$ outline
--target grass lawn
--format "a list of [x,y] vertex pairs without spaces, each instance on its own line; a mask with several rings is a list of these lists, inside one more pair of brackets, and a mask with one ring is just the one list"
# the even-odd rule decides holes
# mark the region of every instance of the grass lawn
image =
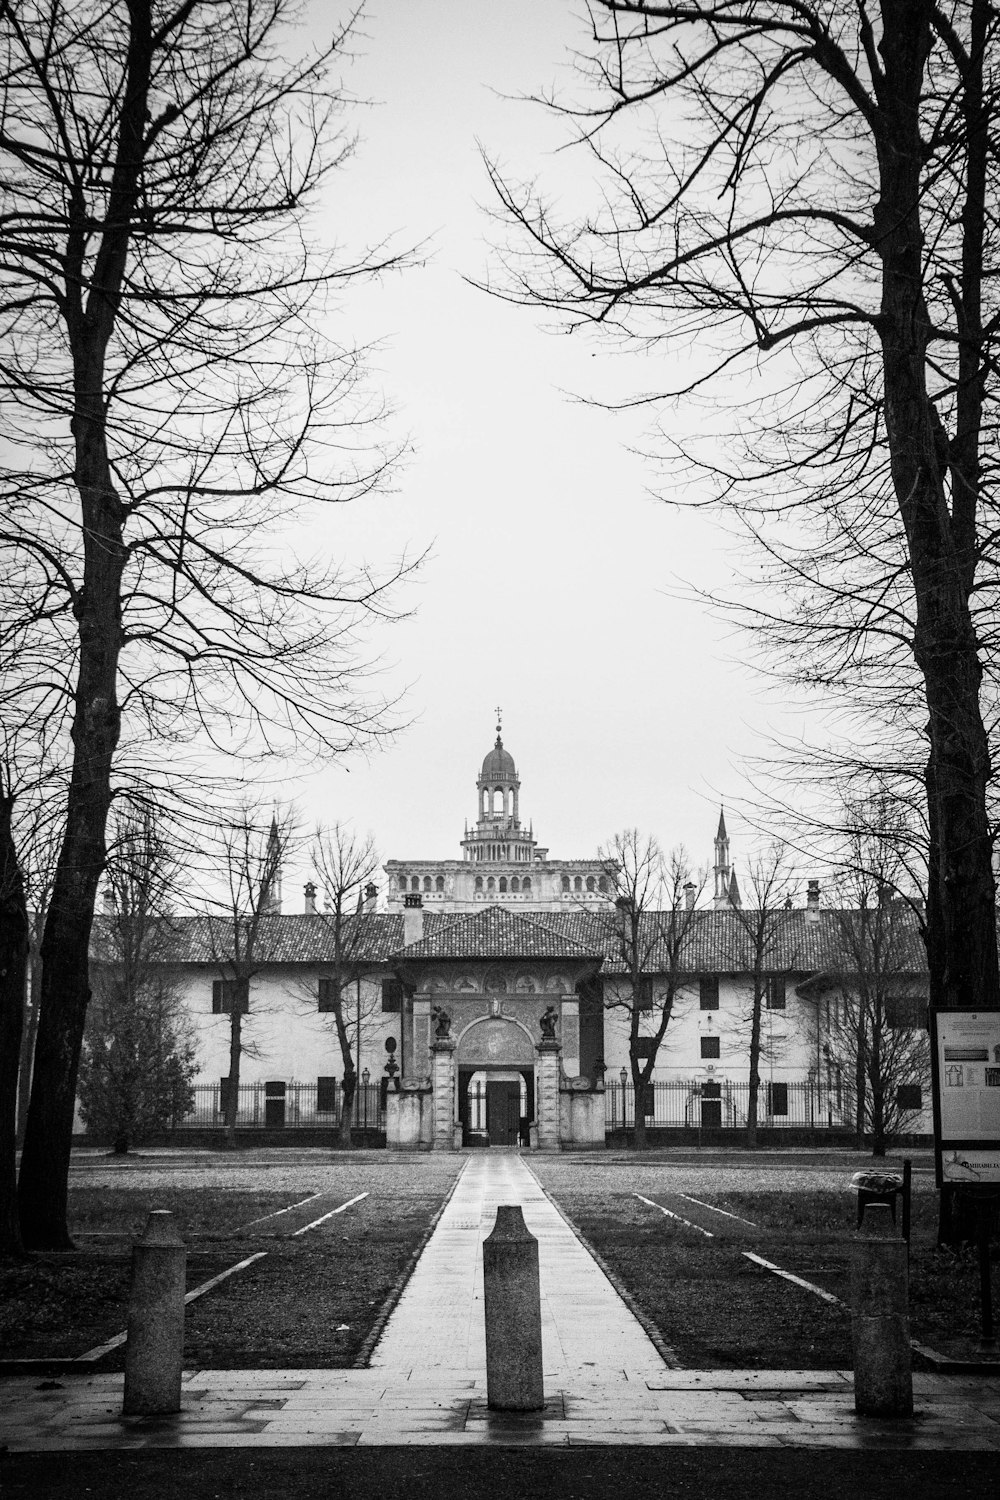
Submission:
[[[852,1363],[848,1307],[831,1303],[746,1258],[749,1251],[849,1304],[849,1262],[857,1199],[846,1187],[856,1163],[797,1170],[793,1164],[727,1162],[699,1167],[624,1158],[599,1165],[533,1157],[530,1164],[547,1190],[632,1296],[683,1366],[695,1368],[846,1368]],[[979,1331],[978,1265],[972,1252],[958,1256],[936,1250],[937,1199],[930,1176],[916,1175],[911,1228],[910,1313],[911,1336],[942,1354],[968,1358]]]
[[[334,1159],[324,1152],[303,1163],[255,1162],[248,1153],[157,1167],[154,1158],[139,1159],[125,1168],[93,1164],[71,1174],[70,1223],[76,1246],[72,1252],[0,1264],[0,1345],[6,1358],[77,1357],[125,1329],[132,1243],[153,1208],[173,1211],[188,1247],[187,1283],[189,1291],[254,1253],[265,1255],[187,1306],[184,1363],[190,1368],[337,1368],[351,1365],[455,1179],[463,1159],[422,1158],[416,1172],[412,1161],[369,1153]],[[366,1197],[301,1235],[294,1232],[363,1193]],[[122,1349],[102,1359],[102,1370],[123,1366]]]

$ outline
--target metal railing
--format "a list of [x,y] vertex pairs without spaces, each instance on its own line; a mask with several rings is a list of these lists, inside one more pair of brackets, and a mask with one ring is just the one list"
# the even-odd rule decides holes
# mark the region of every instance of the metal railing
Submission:
[[[643,1114],[648,1128],[745,1129],[750,1097],[749,1082],[722,1082],[710,1085],[699,1081],[672,1080],[655,1082],[646,1088]],[[842,1128],[853,1123],[847,1092],[809,1082],[770,1083],[762,1080],[758,1093],[757,1116],[760,1128]],[[635,1121],[635,1091],[632,1084],[606,1080],[605,1107],[606,1130],[610,1131],[633,1128]]]
[[[293,1082],[283,1084],[283,1092],[264,1082],[240,1085],[236,1124],[239,1129],[260,1128],[300,1128],[336,1130],[339,1126],[343,1099],[342,1084],[319,1085]],[[194,1102],[191,1111],[173,1122],[174,1129],[190,1129],[224,1128],[223,1091],[219,1085],[199,1085],[194,1088]],[[352,1127],[362,1129],[384,1129],[385,1113],[380,1082],[358,1083],[353,1102]]]

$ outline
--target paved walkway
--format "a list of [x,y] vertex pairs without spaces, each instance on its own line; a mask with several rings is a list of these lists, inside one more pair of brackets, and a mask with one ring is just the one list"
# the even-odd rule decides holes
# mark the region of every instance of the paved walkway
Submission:
[[[161,1420],[121,1418],[121,1375],[63,1376],[54,1382],[19,1376],[1,1382],[0,1439],[13,1450],[247,1446],[451,1444],[550,1445],[580,1444],[1000,1450],[1000,1381],[958,1376],[915,1376],[916,1415],[911,1421],[883,1422],[855,1417],[850,1372],[690,1371],[670,1368],[515,1153],[483,1152],[470,1156],[462,1176],[374,1353],[370,1369],[351,1371],[209,1371],[186,1376],[181,1414]],[[481,1246],[499,1203],[521,1203],[528,1226],[539,1239],[546,1408],[535,1414],[491,1414],[486,1405]]]

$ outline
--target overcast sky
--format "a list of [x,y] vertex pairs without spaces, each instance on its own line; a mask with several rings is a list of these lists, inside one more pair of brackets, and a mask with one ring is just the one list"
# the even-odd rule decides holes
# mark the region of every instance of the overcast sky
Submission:
[[[475,777],[495,735],[496,705],[521,779],[521,813],[555,858],[587,857],[615,831],[634,824],[707,863],[720,799],[745,791],[740,759],[761,748],[755,734],[772,716],[743,642],[696,604],[669,595],[680,579],[711,589],[724,586],[731,568],[724,537],[708,518],[663,505],[650,497],[651,472],[628,448],[640,430],[569,395],[632,389],[664,375],[588,342],[543,330],[535,314],[491,298],[464,281],[492,274],[487,183],[477,141],[515,176],[581,172],[571,153],[552,157],[567,129],[549,114],[517,99],[566,77],[569,47],[582,37],[579,5],[567,0],[373,0],[346,82],[373,105],[352,113],[363,138],[351,167],[332,183],[319,227],[332,241],[429,243],[429,262],[350,296],[343,314],[353,336],[382,341],[372,369],[413,446],[390,495],[330,519],[330,547],[377,561],[404,547],[431,547],[431,559],[406,598],[416,613],[383,636],[388,689],[407,686],[406,712],[413,722],[389,749],[370,759],[338,760],[296,790],[305,823],[345,817],[374,835],[383,858],[457,858],[464,821],[476,817]],[[286,909],[299,909],[305,869],[286,878]],[[314,27],[330,9],[317,0],[309,10]]]

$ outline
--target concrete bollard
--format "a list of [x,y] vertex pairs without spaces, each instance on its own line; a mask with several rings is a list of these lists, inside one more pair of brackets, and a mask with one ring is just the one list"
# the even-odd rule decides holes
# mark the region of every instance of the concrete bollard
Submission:
[[493,1230],[483,1244],[484,1288],[488,1407],[495,1410],[536,1411],[544,1407],[538,1240],[528,1231],[519,1205],[499,1205]]
[[851,1262],[851,1293],[854,1364],[855,1407],[859,1415],[882,1417],[910,1417],[913,1412],[911,1352],[908,1317],[907,1244],[895,1236],[889,1204],[869,1204],[864,1213],[868,1233],[853,1240]]
[[123,1414],[127,1415],[157,1415],[180,1411],[184,1334],[186,1250],[171,1212],[159,1210],[151,1212],[142,1237],[133,1245],[131,1289],[128,1310]]

